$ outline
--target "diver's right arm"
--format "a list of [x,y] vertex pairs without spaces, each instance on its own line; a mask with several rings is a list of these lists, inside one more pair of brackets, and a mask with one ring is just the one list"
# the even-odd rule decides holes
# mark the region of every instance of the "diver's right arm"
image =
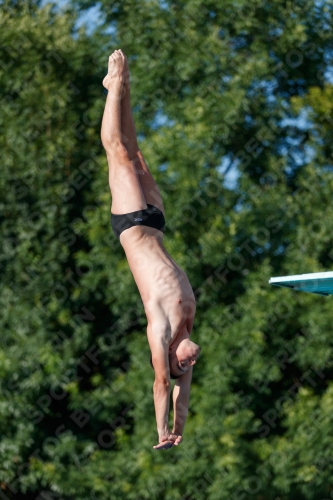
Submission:
[[160,333],[160,329],[152,326],[157,322],[148,321],[147,331],[148,341],[150,346],[152,358],[152,362],[155,374],[155,378],[153,388],[154,401],[157,429],[160,442],[161,438],[169,433],[169,426],[168,422],[170,401],[171,389],[168,350],[169,352],[169,345],[164,335]]
[[153,388],[155,412],[156,416],[157,430],[160,442],[162,437],[169,434],[169,426],[168,422],[170,401],[171,388],[171,384],[166,382],[160,382],[155,380]]

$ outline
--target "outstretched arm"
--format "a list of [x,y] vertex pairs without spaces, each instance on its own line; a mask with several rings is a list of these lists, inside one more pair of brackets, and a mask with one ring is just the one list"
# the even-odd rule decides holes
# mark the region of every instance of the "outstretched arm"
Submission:
[[173,433],[179,436],[182,436],[188,413],[188,409],[190,396],[190,391],[192,378],[193,366],[191,366],[188,371],[177,380],[174,387],[173,394],[174,416],[174,421],[172,433]]
[[170,384],[166,384],[159,382],[155,380],[153,389],[154,397],[155,412],[156,416],[157,429],[159,437],[159,441],[165,435],[169,433],[169,427],[168,423],[169,409],[170,396],[171,388]]
[[183,440],[182,436],[185,424],[187,418],[190,395],[190,388],[192,377],[193,367],[192,365],[186,373],[177,379],[173,392],[174,416],[174,423],[172,433],[166,435],[159,438],[160,444],[154,447],[154,449],[168,449],[175,445],[179,445]]
[[[155,373],[155,378],[153,390],[154,394],[154,402],[156,415],[157,429],[160,443],[152,448],[159,450],[171,448],[173,445],[177,445],[182,441],[182,437],[169,432],[168,419],[171,389],[168,354],[168,341],[162,336],[156,334],[156,330],[152,327],[152,323],[148,321],[147,329],[147,333],[152,355],[152,362]],[[177,422],[176,428],[182,431],[186,420],[189,397],[189,390],[186,398],[187,388],[185,387],[190,386],[192,375],[192,366],[188,371],[177,380],[173,395],[177,394],[174,413],[175,422]],[[186,407],[186,415],[184,420],[184,404]]]
[[[168,349],[168,344],[164,337],[153,327],[151,322],[148,322],[147,329],[147,333],[152,355],[152,362],[155,373],[155,379],[153,389],[157,429],[159,439],[159,443],[163,443],[170,432],[168,422],[171,387],[169,372]],[[167,443],[163,445],[160,444],[153,448],[158,449],[163,449],[166,447]]]

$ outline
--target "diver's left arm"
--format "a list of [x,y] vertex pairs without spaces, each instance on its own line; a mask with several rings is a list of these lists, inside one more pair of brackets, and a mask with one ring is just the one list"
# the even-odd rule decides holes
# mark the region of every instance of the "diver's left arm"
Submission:
[[179,445],[183,440],[182,434],[183,432],[187,416],[190,396],[190,386],[191,384],[193,367],[191,366],[187,372],[176,380],[173,392],[174,416],[174,423],[172,433],[167,433],[163,436],[160,436],[160,443],[152,448],[157,450],[166,449]]
[[173,392],[174,421],[172,433],[177,435],[182,436],[188,413],[188,409],[190,396],[190,391],[192,378],[193,366],[191,366],[187,372],[176,380]]

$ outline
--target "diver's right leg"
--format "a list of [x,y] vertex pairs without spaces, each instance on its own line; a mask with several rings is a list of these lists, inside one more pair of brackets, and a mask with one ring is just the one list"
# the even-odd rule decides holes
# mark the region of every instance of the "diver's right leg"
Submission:
[[103,145],[106,151],[109,168],[109,182],[112,198],[111,212],[115,214],[122,214],[148,208],[139,179],[138,173],[133,161],[131,159],[123,142],[121,134],[121,96],[123,88],[123,76],[124,58],[121,51],[117,50],[110,56],[109,61],[108,75],[103,79],[103,85],[108,89],[108,93],[103,116],[101,132],[101,137]]

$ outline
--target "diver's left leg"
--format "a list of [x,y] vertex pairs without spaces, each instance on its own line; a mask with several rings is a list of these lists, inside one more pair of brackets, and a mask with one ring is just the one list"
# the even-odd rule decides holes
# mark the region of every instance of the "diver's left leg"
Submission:
[[147,204],[154,205],[164,213],[164,208],[163,203],[159,189],[150,171],[138,144],[134,122],[131,108],[130,95],[130,83],[128,63],[127,59],[121,50],[119,51],[124,59],[124,68],[123,89],[121,99],[121,131],[122,141],[126,148],[131,159],[134,163],[137,171],[141,186]]
[[133,162],[129,156],[127,150],[122,141],[121,132],[121,97],[123,82],[123,68],[124,64],[123,59],[119,51],[115,51],[109,58],[109,67],[108,74],[103,81],[103,85],[109,89],[102,121],[101,137],[103,145],[106,151],[109,168],[109,182],[112,198],[111,212],[115,214],[123,214],[145,209],[148,207],[143,193],[136,168]]

